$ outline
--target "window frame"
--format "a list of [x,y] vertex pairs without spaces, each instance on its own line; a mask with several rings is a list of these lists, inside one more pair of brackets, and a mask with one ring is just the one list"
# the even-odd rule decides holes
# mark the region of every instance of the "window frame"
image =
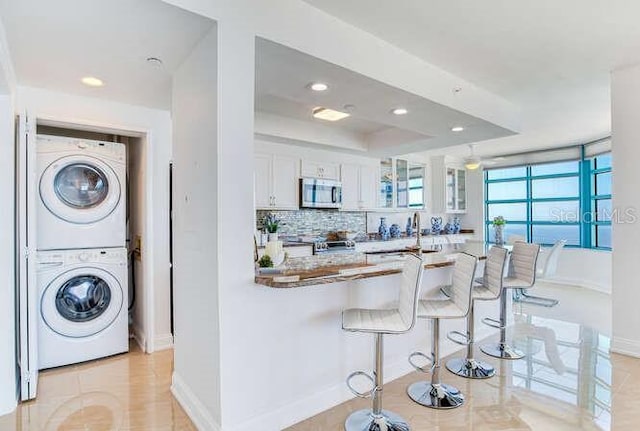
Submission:
[[[532,168],[538,165],[556,163],[548,162],[520,165],[525,168],[525,176],[492,179],[488,179],[490,170],[484,170],[484,200],[485,242],[492,242],[489,232],[492,222],[489,216],[490,205],[501,204],[526,204],[526,220],[508,220],[508,224],[525,225],[527,241],[532,241],[535,226],[578,226],[579,234],[579,244],[568,244],[567,247],[599,249],[600,250],[611,250],[611,247],[605,247],[597,244],[597,233],[598,226],[611,226],[611,220],[596,220],[597,214],[596,210],[598,201],[611,199],[612,194],[597,194],[595,183],[598,174],[612,173],[611,164],[602,168],[597,166],[597,158],[611,153],[608,152],[588,157],[585,156],[585,146],[582,145],[580,159],[566,161],[577,161],[577,171],[537,175],[532,174]],[[533,216],[533,208],[535,203],[543,203],[545,202],[577,202],[579,211],[576,221],[565,221],[535,220]],[[540,198],[533,198],[533,185],[535,180],[554,179],[561,178],[578,178],[578,196],[563,196]],[[526,196],[522,198],[489,200],[489,184],[517,182],[526,182]],[[539,243],[543,245],[554,245],[551,243]],[[508,169],[513,167],[506,167],[502,169]]]

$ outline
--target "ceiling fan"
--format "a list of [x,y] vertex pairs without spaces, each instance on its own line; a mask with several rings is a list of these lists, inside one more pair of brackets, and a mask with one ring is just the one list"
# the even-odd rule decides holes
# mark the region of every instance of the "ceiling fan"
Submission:
[[474,170],[479,168],[482,166],[488,166],[496,164],[499,160],[503,160],[505,157],[496,157],[488,159],[483,159],[475,155],[474,148],[474,144],[469,144],[470,151],[470,155],[464,159],[464,165],[467,170]]

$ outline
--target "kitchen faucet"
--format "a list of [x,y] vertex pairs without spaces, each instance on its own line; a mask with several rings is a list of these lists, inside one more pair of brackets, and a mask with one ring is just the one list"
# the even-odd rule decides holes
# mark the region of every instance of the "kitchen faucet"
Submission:
[[421,239],[421,230],[420,217],[420,213],[416,211],[413,216],[413,227],[416,231],[416,237],[417,237],[415,249],[422,250]]

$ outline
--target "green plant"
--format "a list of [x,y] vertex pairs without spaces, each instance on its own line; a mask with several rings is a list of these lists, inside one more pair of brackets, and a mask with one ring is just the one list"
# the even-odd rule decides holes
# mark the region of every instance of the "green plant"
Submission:
[[496,216],[498,217],[494,217],[493,222],[492,224],[495,226],[502,226],[506,224],[506,221],[503,216]]
[[258,264],[261,268],[266,268],[273,267],[273,262],[270,256],[265,254],[259,259]]
[[265,217],[263,221],[263,225],[267,232],[270,233],[276,233],[278,229],[280,221],[276,218],[275,214],[271,213],[266,216]]

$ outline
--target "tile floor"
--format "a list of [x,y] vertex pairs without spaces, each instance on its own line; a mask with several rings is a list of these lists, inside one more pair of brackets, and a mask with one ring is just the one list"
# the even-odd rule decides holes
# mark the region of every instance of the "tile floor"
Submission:
[[[536,294],[560,299],[560,304],[553,308],[518,304],[514,306],[515,323],[510,332],[510,338],[516,346],[530,354],[527,358],[515,361],[501,361],[479,353],[475,356],[494,364],[499,374],[495,378],[484,380],[470,380],[457,377],[445,370],[441,371],[443,382],[457,386],[466,396],[465,405],[453,410],[433,410],[414,403],[406,394],[407,386],[416,381],[429,379],[430,375],[415,372],[386,384],[384,388],[384,407],[403,416],[414,430],[538,430],[542,431],[565,430],[640,430],[640,360],[609,353],[610,313],[610,296],[568,286],[536,286]],[[343,431],[345,418],[353,411],[371,406],[369,400],[353,399],[291,427],[286,431]]]
[[[609,353],[610,309],[608,295],[566,287],[537,287],[535,293],[560,298],[560,305],[551,309],[524,305],[514,306],[515,323],[509,335],[516,346],[531,353],[526,359],[515,361],[499,361],[478,352],[477,356],[494,364],[500,374],[492,379],[471,381],[457,377],[443,369],[443,381],[458,386],[467,396],[465,404],[456,410],[436,411],[414,404],[405,394],[406,385],[429,376],[412,373],[385,385],[384,406],[407,418],[413,430],[640,430],[640,360]],[[169,391],[173,362],[171,349],[146,356],[133,344],[131,353],[88,363],[43,372],[40,379],[38,399],[21,405],[14,414],[0,417],[0,431],[32,431],[191,430],[195,429]],[[368,406],[368,400],[355,399],[347,402],[291,427],[288,431],[342,431],[344,420],[351,411]]]
[[138,431],[147,430],[151,431],[196,430],[170,392],[171,376],[173,365],[173,350],[167,350],[148,355],[142,353],[136,344],[132,343],[130,353],[83,364],[45,371],[40,374],[37,400],[21,404],[15,413],[0,417],[0,431]]

